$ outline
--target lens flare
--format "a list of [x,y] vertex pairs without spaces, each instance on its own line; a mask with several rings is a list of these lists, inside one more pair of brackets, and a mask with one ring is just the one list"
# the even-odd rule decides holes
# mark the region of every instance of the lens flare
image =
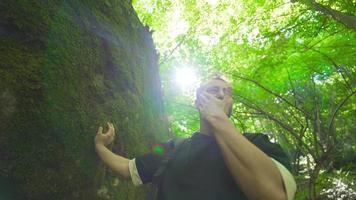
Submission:
[[175,84],[183,90],[188,90],[194,87],[198,84],[199,80],[197,75],[195,71],[191,68],[185,67],[183,68],[177,69],[175,73],[174,80]]
[[153,153],[160,155],[164,155],[165,153],[165,148],[161,145],[155,145],[153,148]]

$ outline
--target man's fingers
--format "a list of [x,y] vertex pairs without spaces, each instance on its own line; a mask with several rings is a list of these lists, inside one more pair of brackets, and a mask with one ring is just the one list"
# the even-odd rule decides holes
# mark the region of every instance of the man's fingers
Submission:
[[98,134],[102,134],[102,132],[103,128],[101,127],[99,127],[97,133]]
[[203,104],[207,103],[208,100],[206,96],[204,95],[206,94],[201,94],[200,97],[200,103],[204,103]]
[[112,122],[111,125],[113,130],[114,136],[115,134],[115,128]]
[[112,122],[111,124],[111,128],[112,126],[113,131],[115,131],[115,128]]
[[108,128],[108,132],[110,132],[112,129],[111,125],[108,121],[107,124]]
[[198,105],[200,106],[198,107],[201,112],[203,108],[203,106],[202,105]]
[[111,129],[114,136],[115,134],[115,129],[113,123],[110,123]]
[[209,100],[210,99],[214,96],[206,92],[203,93],[203,94],[205,98]]
[[197,105],[199,111],[202,111],[204,107],[201,103]]
[[107,124],[109,128],[108,133],[114,135],[115,135],[115,129],[112,123],[108,122],[107,123]]

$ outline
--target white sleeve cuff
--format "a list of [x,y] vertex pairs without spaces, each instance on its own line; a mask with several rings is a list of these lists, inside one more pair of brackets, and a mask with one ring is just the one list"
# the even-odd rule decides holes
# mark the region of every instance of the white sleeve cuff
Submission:
[[289,200],[293,200],[297,187],[296,188],[296,183],[293,177],[293,176],[286,167],[285,167],[280,163],[274,159],[272,158],[271,158],[274,162],[279,170],[282,178],[283,180],[285,190],[287,194],[287,199]]
[[141,179],[138,173],[138,171],[136,165],[135,158],[129,161],[129,170],[132,181],[135,186],[138,186],[143,184]]

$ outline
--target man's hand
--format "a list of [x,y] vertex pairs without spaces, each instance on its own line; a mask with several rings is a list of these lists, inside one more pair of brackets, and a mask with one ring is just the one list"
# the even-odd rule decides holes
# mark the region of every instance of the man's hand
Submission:
[[107,132],[106,133],[102,133],[103,129],[104,128],[100,127],[99,128],[95,137],[95,145],[102,145],[106,146],[110,144],[114,139],[115,135],[115,131],[114,127],[112,123],[107,122],[107,124],[109,128]]
[[114,140],[115,135],[115,131],[114,127],[112,123],[107,122],[107,124],[109,128],[107,132],[103,134],[102,132],[104,128],[100,127],[99,127],[98,131],[95,137],[95,149],[97,153],[103,162],[111,169],[116,173],[120,175],[124,178],[126,179],[130,179],[129,164],[130,160],[124,157],[115,154],[106,147],[108,145]]
[[227,117],[226,113],[224,111],[224,103],[223,101],[208,93],[204,92],[205,93],[200,94],[199,99],[197,103],[197,106],[202,117],[207,120],[209,121],[216,117]]

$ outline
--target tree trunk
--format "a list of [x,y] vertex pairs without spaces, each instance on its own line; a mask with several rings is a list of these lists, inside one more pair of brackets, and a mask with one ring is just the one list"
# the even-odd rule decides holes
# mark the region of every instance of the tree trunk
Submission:
[[305,1],[299,1],[309,6],[316,11],[318,11],[326,15],[330,16],[335,20],[343,24],[347,27],[352,29],[356,29],[356,16],[355,16],[352,14],[344,13],[340,11],[331,8],[331,7],[323,5],[319,3],[314,0],[309,0]]
[[112,148],[117,153],[130,158],[146,152],[155,142],[165,140],[168,132],[167,124],[164,116],[157,62],[158,58],[149,31],[139,22],[130,0],[82,1],[75,0],[67,1],[16,1],[9,0],[0,2],[0,159],[0,199],[62,199],[143,199],[148,188],[136,188],[130,183],[118,178],[103,166],[94,151],[93,140],[98,127],[105,125],[106,120],[113,122],[117,130],[117,136]]
[[317,180],[319,176],[320,168],[321,168],[317,163],[314,169],[313,168],[311,175],[310,173],[309,186],[309,199],[312,200],[316,200],[317,198],[317,193],[316,189]]
[[312,1],[312,5],[314,9],[323,13],[327,15],[329,15],[337,21],[338,21],[343,24],[349,28],[356,29],[356,16],[338,11],[333,9],[329,7],[316,2],[317,1]]

